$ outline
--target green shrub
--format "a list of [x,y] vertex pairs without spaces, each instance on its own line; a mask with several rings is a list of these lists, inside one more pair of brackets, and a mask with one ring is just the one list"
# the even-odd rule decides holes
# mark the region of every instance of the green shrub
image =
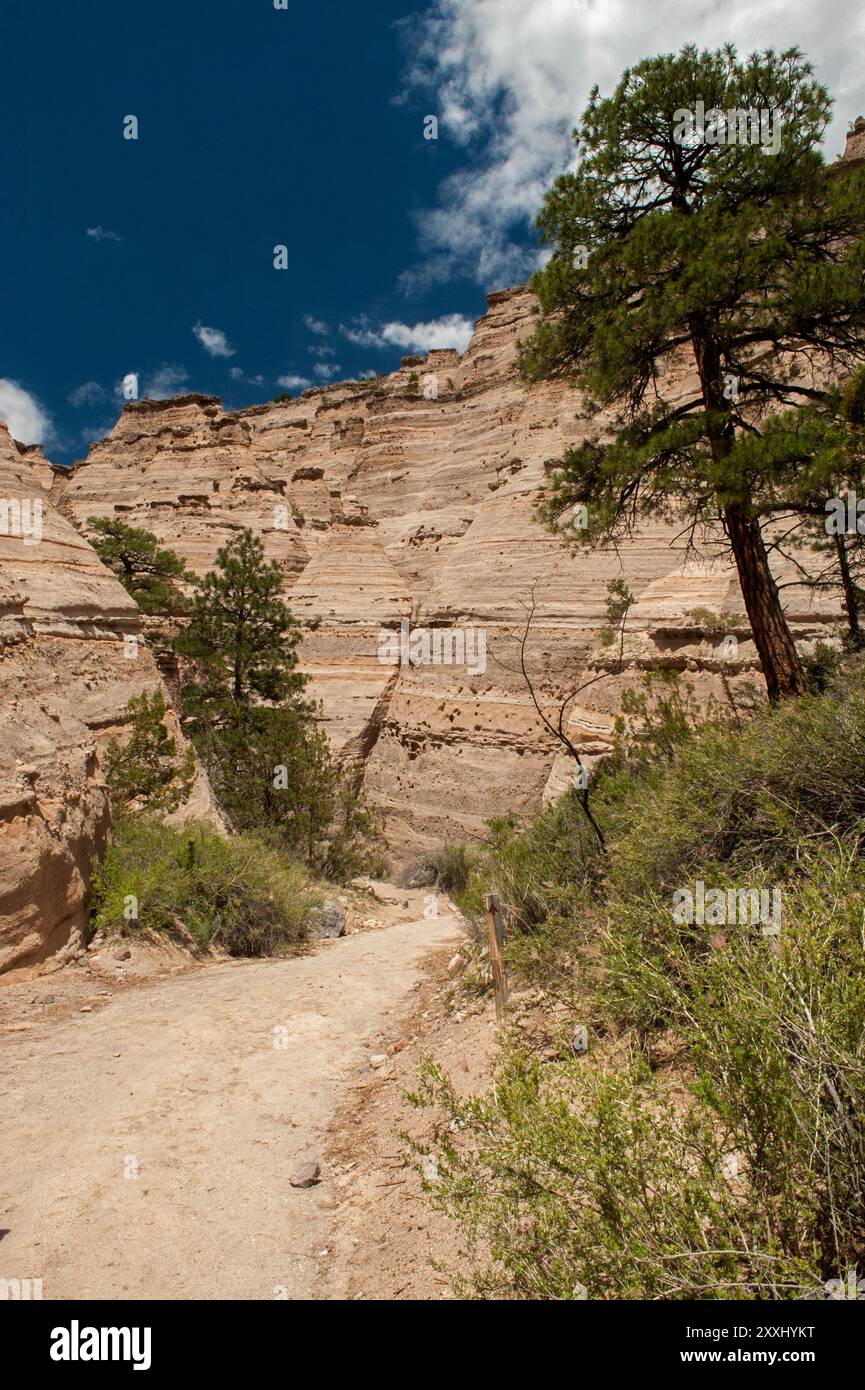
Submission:
[[497,892],[504,913],[507,958],[511,966],[531,979],[558,973],[557,956],[559,944],[573,945],[575,926],[580,909],[590,898],[590,885],[596,872],[598,848],[596,838],[578,805],[578,793],[572,789],[562,799],[549,805],[528,825],[513,814],[488,822],[488,839],[476,854],[465,886],[454,893],[456,902],[477,939],[486,937],[486,893]]
[[470,1290],[483,1297],[569,1298],[581,1283],[593,1298],[799,1298],[861,1263],[865,1210],[865,975],[861,964],[865,867],[839,849],[821,849],[785,903],[784,927],[777,941],[752,927],[726,927],[724,943],[695,942],[655,903],[641,931],[639,902],[625,921],[618,903],[604,938],[607,1000],[618,1023],[644,1014],[673,1041],[675,1066],[612,1062],[594,1031],[591,1056],[542,1068],[516,1052],[507,1058],[488,1097],[460,1100],[443,1074],[428,1066],[417,1101],[438,1105],[445,1116],[437,1132],[441,1179],[436,1198],[462,1224],[472,1254],[487,1251],[468,1282]]
[[[823,641],[818,641],[810,652],[802,652],[802,661],[806,682],[806,689],[812,693],[824,693],[842,672],[842,652]],[[843,645],[844,649],[852,651],[857,648],[851,642],[850,634],[846,633]]]
[[169,734],[165,721],[167,711],[163,694],[158,689],[132,698],[126,707],[122,720],[131,727],[127,742],[121,744],[115,739],[110,740],[104,755],[105,774],[113,805],[124,810],[173,812],[189,796],[195,773],[195,756],[191,745],[181,757],[174,737]]
[[741,729],[714,709],[714,722],[693,728],[694,708],[689,693],[669,677],[627,694],[616,753],[597,767],[592,777],[592,805],[608,840],[608,853],[601,856],[573,790],[526,824],[513,814],[492,822],[467,886],[458,896],[459,905],[474,923],[481,922],[485,892],[499,893],[512,937],[531,936],[537,946],[561,922],[577,944],[595,924],[582,920],[594,911],[651,913],[653,898],[667,908],[672,891],[700,876],[707,881],[782,885],[798,873],[804,846],[831,845],[839,837],[857,837],[865,820],[865,787],[860,772],[865,756],[865,664],[851,662],[823,695],[808,695],[773,709],[763,704]]
[[361,788],[356,786],[348,774],[340,771],[335,783],[333,815],[325,839],[318,847],[317,868],[322,877],[344,884],[360,874],[384,880],[389,877],[389,866],[384,852],[383,815],[381,811],[367,802]]
[[445,844],[436,848],[420,853],[403,875],[406,886],[415,888],[433,886],[450,895],[458,895],[466,891],[473,866],[473,858],[464,845]]
[[367,804],[362,792],[335,763],[326,736],[314,720],[311,707],[305,703],[296,706],[238,708],[219,725],[215,724],[196,735],[197,748],[220,806],[234,830],[260,833],[270,844],[303,861],[310,873],[343,882],[360,873],[385,874],[379,814]]
[[637,783],[613,779],[600,790],[595,806],[612,844],[608,864],[609,885],[620,897],[648,891],[663,893],[687,880],[705,864],[722,863],[738,874],[756,867],[782,877],[794,869],[803,844],[830,843],[836,836],[856,835],[865,814],[865,784],[860,774],[865,750],[865,667],[857,662],[822,695],[808,695],[773,709],[764,706],[742,730],[716,724],[680,737],[672,765],[641,768]]
[[686,615],[696,626],[708,629],[711,632],[728,631],[733,628],[739,628],[744,626],[746,621],[743,615],[729,611],[721,614],[716,613],[704,606],[698,606],[687,611]]
[[456,1278],[456,1291],[465,1296],[501,1299],[676,1299],[798,1297],[820,1285],[815,1261],[766,1237],[767,1216],[756,1194],[749,1192],[729,1165],[736,1137],[717,1129],[706,1112],[695,1105],[681,1113],[660,1081],[637,1067],[606,1074],[572,1061],[551,1071],[515,1053],[505,1060],[487,1097],[462,1099],[440,1069],[428,1063],[414,1102],[438,1107],[445,1118],[437,1131],[438,1180],[432,1188],[435,1203],[459,1221],[472,1271]]
[[188,822],[181,831],[145,817],[129,817],[118,822],[112,845],[94,876],[92,894],[92,926],[109,934],[175,930],[182,924],[202,946],[216,946],[233,955],[254,956],[289,954],[303,943],[308,912],[320,901],[303,869],[253,834],[224,839],[204,823]]
[[[599,1298],[797,1298],[812,1295],[865,1260],[865,795],[861,775],[865,745],[865,665],[854,660],[824,692],[762,710],[739,730],[719,721],[695,730],[662,719],[654,760],[623,744],[594,782],[594,809],[607,834],[608,854],[599,855],[572,792],[525,827],[512,818],[494,824],[466,894],[469,912],[483,903],[482,888],[498,890],[507,914],[510,962],[546,970],[551,1002],[590,1029],[589,1054],[540,1067],[514,1044],[488,1097],[461,1099],[441,1072],[427,1068],[417,1100],[439,1106],[437,1201],[461,1223],[473,1265],[465,1290],[481,1297],[572,1298],[580,1285]],[[782,907],[779,935],[748,919],[693,926],[673,916],[673,893],[700,878],[708,888],[777,890]]]

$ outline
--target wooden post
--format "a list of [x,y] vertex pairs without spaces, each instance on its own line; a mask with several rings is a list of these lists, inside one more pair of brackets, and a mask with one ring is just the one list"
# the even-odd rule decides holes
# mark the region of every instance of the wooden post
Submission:
[[503,953],[504,943],[504,936],[498,896],[494,894],[487,894],[485,899],[487,910],[487,928],[490,958],[494,988],[497,1021],[501,1022],[504,1017],[508,996],[508,985]]

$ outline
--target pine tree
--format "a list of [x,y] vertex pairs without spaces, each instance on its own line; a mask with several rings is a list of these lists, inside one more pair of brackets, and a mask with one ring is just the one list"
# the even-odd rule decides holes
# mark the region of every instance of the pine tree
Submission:
[[125,809],[163,813],[174,811],[190,793],[195,770],[195,757],[191,746],[182,756],[178,754],[177,742],[165,726],[166,706],[162,692],[155,690],[132,698],[126,708],[124,719],[131,727],[130,737],[124,745],[113,738],[107,746],[104,757],[106,779],[113,803]]
[[160,548],[156,535],[144,529],[131,527],[117,520],[91,516],[87,523],[92,533],[92,543],[99,557],[112,571],[146,614],[174,615],[183,613],[189,605],[180,587],[181,583],[195,583],[194,577],[186,568],[181,558],[169,549]]
[[[760,437],[741,434],[733,448],[743,468],[758,451],[765,484],[757,511],[778,523],[770,548],[784,555],[799,569],[801,581],[815,589],[840,589],[848,626],[847,645],[857,651],[865,646],[863,623],[865,552],[865,519],[858,507],[865,509],[865,368],[860,368],[844,385],[827,388],[822,399],[776,415],[767,421]],[[816,573],[802,565],[795,552],[807,548],[824,562]]]
[[[591,438],[565,455],[543,515],[557,530],[573,504],[587,507],[590,526],[573,537],[594,544],[617,541],[649,513],[680,520],[696,539],[721,525],[738,571],[742,594],[771,700],[802,691],[803,671],[769,564],[759,505],[771,471],[760,448],[736,450],[740,432],[760,441],[770,412],[823,398],[804,362],[845,375],[865,354],[865,172],[828,173],[817,145],[830,117],[830,98],[798,51],[756,53],[740,63],[733,48],[701,53],[689,45],[677,55],[658,56],[625,71],[612,97],[602,98],[595,88],[575,139],[581,159],[576,170],[557,179],[537,221],[543,240],[554,248],[550,260],[532,282],[544,315],[521,357],[527,380],[557,375],[572,379],[585,390],[587,411],[614,410],[614,439]],[[761,144],[739,139],[742,115],[766,111]],[[689,357],[697,364],[697,389],[682,391],[682,369]],[[678,394],[661,395],[663,374],[677,367]]]
[[257,830],[319,873],[349,876],[375,863],[378,822],[333,759],[314,704],[302,697],[307,678],[296,670],[301,629],[281,598],[282,575],[277,563],[264,561],[262,543],[247,529],[218,552],[216,566],[201,582],[188,628],[174,640],[175,649],[192,660],[193,676],[184,682],[183,699],[197,751],[207,769],[216,797],[235,831]]
[[207,721],[225,716],[231,706],[247,707],[258,701],[282,702],[300,693],[307,679],[296,670],[300,629],[281,597],[283,577],[277,562],[265,562],[261,541],[248,528],[218,551],[215,570],[208,573],[199,586],[188,628],[175,639],[175,650],[192,659],[198,673],[185,692],[189,712]]

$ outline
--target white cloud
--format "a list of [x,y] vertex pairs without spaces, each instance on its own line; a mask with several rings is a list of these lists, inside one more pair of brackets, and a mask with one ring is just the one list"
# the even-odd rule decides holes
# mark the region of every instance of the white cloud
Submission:
[[313,355],[322,359],[335,357],[336,352],[333,347],[326,345],[313,345],[308,348],[308,352]]
[[288,390],[301,390],[309,387],[313,384],[311,380],[298,375],[287,374],[276,378],[276,384]]
[[83,428],[81,432],[81,437],[86,443],[90,444],[105,437],[110,434],[116,422],[115,420],[111,420],[98,425]]
[[46,410],[30,392],[12,380],[4,378],[0,380],[0,420],[5,421],[13,438],[23,444],[36,444],[48,442],[53,436],[53,427],[50,416]]
[[340,365],[335,363],[329,363],[319,362],[313,365],[314,375],[321,380],[329,380],[339,375],[342,369]]
[[846,123],[865,109],[861,63],[865,18],[861,0],[834,0],[830,23],[824,8],[808,0],[773,0],[759,6],[748,0],[684,7],[681,0],[535,0],[438,0],[405,28],[416,56],[409,77],[409,90],[423,90],[426,109],[440,118],[439,143],[463,146],[466,162],[439,187],[436,206],[416,215],[425,259],[401,277],[403,288],[411,290],[458,275],[470,274],[486,289],[523,279],[538,263],[530,225],[552,180],[571,164],[575,150],[568,134],[578,122],[595,82],[604,94],[611,92],[625,67],[660,52],[677,52],[686,42],[713,49],[731,40],[742,55],[757,49],[800,46],[836,100],[834,120],[825,143],[830,160],[843,150]]
[[311,315],[307,314],[304,318],[303,322],[311,332],[319,336],[327,335],[330,331],[328,325],[324,321],[317,319]]
[[226,333],[221,330],[198,323],[193,327],[192,331],[199,342],[209,355],[220,358],[228,358],[235,355],[235,351],[228,342]]
[[118,243],[123,240],[119,235],[109,229],[106,229],[100,226],[86,228],[86,233],[87,237],[98,242],[110,241]]
[[96,403],[105,399],[107,393],[101,385],[94,381],[86,381],[74,389],[69,395],[68,400],[75,408]]
[[421,322],[411,325],[398,321],[389,322],[377,330],[371,330],[362,322],[357,329],[340,325],[340,330],[348,340],[357,345],[366,347],[387,348],[399,347],[412,352],[426,352],[432,349],[453,348],[460,352],[465,352],[474,330],[474,320],[462,315],[451,314],[426,322]]
[[188,380],[188,374],[183,367],[171,364],[163,364],[145,380],[142,392],[142,398],[157,399],[165,399],[178,394],[182,394],[182,389]]
[[233,366],[229,368],[229,375],[233,381],[237,381],[244,380],[253,385],[262,385],[266,382],[263,374],[249,375],[241,368],[237,366]]

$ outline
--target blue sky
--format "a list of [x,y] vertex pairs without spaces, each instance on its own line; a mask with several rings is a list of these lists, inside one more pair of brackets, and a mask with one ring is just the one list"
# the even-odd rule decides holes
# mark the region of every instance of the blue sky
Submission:
[[[865,31],[861,4],[834,0],[832,27],[809,0],[740,0],[688,10],[677,0],[437,0],[412,6],[404,0],[288,0],[284,11],[268,0],[148,0],[141,4],[5,0],[0,35],[5,59],[0,99],[4,136],[0,178],[0,407],[19,438],[43,442],[50,458],[70,463],[111,427],[119,413],[118,384],[129,371],[138,374],[140,395],[202,390],[219,395],[230,409],[268,399],[279,390],[396,367],[403,352],[465,343],[472,322],[484,309],[484,291],[523,280],[537,261],[531,218],[548,184],[570,159],[569,133],[595,80],[608,90],[628,62],[687,41],[755,47],[799,42],[838,99],[838,116],[826,153],[839,153],[847,121],[864,108],[860,58]],[[126,115],[138,116],[138,140],[122,138]],[[274,270],[273,247],[288,248],[288,270]],[[429,113],[439,118],[439,139],[422,138]]]
[[[137,6],[97,0],[78,5],[13,0],[3,28],[3,49],[19,59],[3,66],[4,125],[14,133],[4,150],[0,375],[20,384],[50,413],[54,429],[47,451],[60,462],[86,454],[88,433],[105,433],[119,412],[114,387],[128,371],[139,373],[142,395],[196,389],[220,394],[230,407],[269,399],[294,377],[315,381],[393,368],[409,346],[361,346],[339,331],[340,324],[360,338],[397,319],[411,325],[458,313],[474,317],[484,311],[483,293],[466,275],[407,297],[397,278],[415,259],[412,212],[431,199],[450,158],[445,141],[424,141],[422,92],[399,104],[406,53],[398,21],[408,13],[402,1],[298,3],[281,12],[260,0],[211,0],[206,4],[153,0]],[[123,139],[123,116],[138,115],[139,139]],[[274,245],[288,247],[288,270],[274,270]]]

